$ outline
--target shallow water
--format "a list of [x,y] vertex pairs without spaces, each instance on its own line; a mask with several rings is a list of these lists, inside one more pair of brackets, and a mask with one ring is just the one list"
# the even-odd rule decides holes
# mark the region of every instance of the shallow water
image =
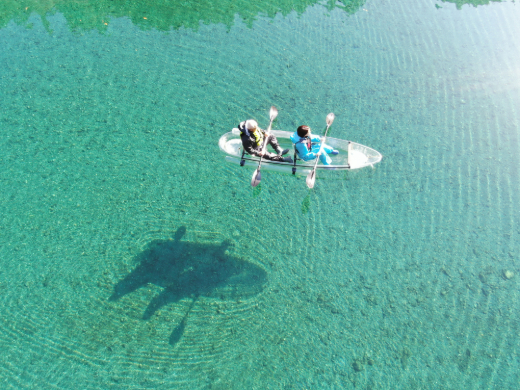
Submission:
[[[516,388],[519,381],[519,225],[520,77],[520,8],[513,2],[374,1],[347,3],[215,3],[207,4],[142,2],[129,6],[101,2],[95,7],[63,2],[18,6],[4,1],[0,21],[0,184],[0,294],[0,380],[3,388],[348,389],[435,389]],[[275,128],[289,131],[304,123],[321,133],[328,112],[337,115],[329,135],[373,147],[385,156],[375,169],[347,172],[320,172],[314,189],[309,192],[303,178],[263,171],[261,186],[250,188],[252,170],[225,163],[217,144],[220,135],[251,116],[266,128],[271,104],[280,109]]]

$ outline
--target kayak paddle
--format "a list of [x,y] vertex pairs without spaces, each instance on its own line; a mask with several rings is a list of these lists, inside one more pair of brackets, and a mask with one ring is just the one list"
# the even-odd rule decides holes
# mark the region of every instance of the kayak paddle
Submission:
[[[270,110],[270,123],[265,136],[264,144],[262,149],[262,153],[264,154],[266,150],[267,142],[268,139],[271,131],[272,124],[274,120],[277,116],[278,114],[278,110],[273,105]],[[261,179],[261,172],[260,172],[263,155],[262,157],[261,155],[258,167],[254,172],[252,177],[251,184],[254,188],[255,187],[260,183]]]
[[317,155],[315,164],[313,169],[309,174],[306,179],[306,185],[307,183],[308,188],[312,189],[314,187],[316,176],[316,167],[320,156],[323,150],[323,146],[325,143],[326,137],[329,129],[335,118],[335,116],[333,113],[329,113],[326,118],[327,126],[327,127],[325,135],[321,141],[320,149],[318,155]]

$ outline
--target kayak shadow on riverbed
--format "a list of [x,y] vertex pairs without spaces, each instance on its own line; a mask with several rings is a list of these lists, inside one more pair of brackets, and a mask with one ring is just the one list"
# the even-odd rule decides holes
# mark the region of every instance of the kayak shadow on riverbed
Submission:
[[180,324],[174,329],[170,339],[172,346],[179,341],[184,331],[189,313],[200,297],[207,297],[225,300],[235,300],[249,298],[261,292],[267,280],[267,274],[263,268],[247,261],[228,255],[231,242],[225,241],[219,245],[193,243],[181,240],[187,230],[184,226],[177,230],[172,240],[155,240],[150,243],[145,250],[136,257],[137,267],[116,285],[110,300],[114,301],[150,283],[164,288],[161,293],[153,298],[144,312],[143,319],[147,320],[153,316],[155,312],[165,305],[176,302],[185,298],[191,298],[192,302]]

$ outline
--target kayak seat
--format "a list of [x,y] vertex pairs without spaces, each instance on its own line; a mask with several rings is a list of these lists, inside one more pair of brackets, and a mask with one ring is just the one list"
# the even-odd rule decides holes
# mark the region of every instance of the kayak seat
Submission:
[[296,166],[298,160],[302,160],[301,159],[296,148],[296,146],[297,145],[293,144],[294,150],[294,157],[293,161],[292,174],[295,175],[297,169]]
[[294,161],[296,165],[296,160],[303,160],[300,157],[296,147],[297,146],[293,144],[294,150]]

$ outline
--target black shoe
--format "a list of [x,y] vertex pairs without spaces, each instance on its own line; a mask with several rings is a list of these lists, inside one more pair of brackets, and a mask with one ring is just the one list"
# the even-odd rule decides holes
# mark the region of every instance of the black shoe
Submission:
[[285,157],[281,160],[284,162],[291,163],[291,164],[293,163],[293,159],[290,157]]
[[289,149],[284,149],[282,150],[281,148],[277,150],[278,155],[282,156],[286,154],[291,150]]

